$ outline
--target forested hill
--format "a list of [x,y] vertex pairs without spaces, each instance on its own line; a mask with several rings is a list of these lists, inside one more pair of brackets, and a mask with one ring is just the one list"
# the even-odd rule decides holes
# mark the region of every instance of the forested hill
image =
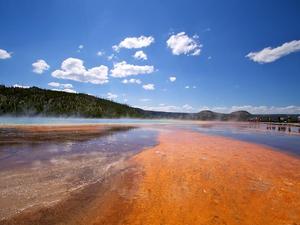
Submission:
[[68,116],[102,118],[136,117],[142,117],[143,113],[143,110],[137,109],[124,104],[115,103],[115,102],[85,94],[77,94],[58,91],[47,90],[34,87],[24,89],[23,88],[6,87],[2,85],[0,87],[0,115],[29,116]]
[[158,119],[162,118],[171,119],[208,120],[219,120],[226,121],[230,120],[239,121],[257,120],[262,121],[271,121],[280,122],[284,121],[289,122],[296,122],[300,119],[299,115],[253,115],[245,111],[238,111],[227,114],[214,112],[206,110],[196,113],[186,113],[166,112],[148,111],[115,102],[108,100],[85,94],[79,93],[78,94],[42,89],[35,87],[28,88],[6,87],[4,85],[0,85],[0,115],[19,116],[49,116],[53,117],[58,116],[75,117],[98,118],[119,118],[123,117],[134,118],[149,118]]

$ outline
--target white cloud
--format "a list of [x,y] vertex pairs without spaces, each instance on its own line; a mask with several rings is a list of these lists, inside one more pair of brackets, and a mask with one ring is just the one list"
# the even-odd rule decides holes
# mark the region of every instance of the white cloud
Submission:
[[176,55],[180,55],[182,54],[195,56],[200,55],[202,45],[199,43],[198,42],[198,36],[194,35],[193,37],[189,37],[189,36],[184,33],[186,32],[181,32],[175,35],[171,35],[169,39],[167,41],[167,46],[171,49],[173,54]]
[[135,52],[135,54],[133,56],[135,59],[146,60],[148,59],[146,54],[142,51],[139,51]]
[[56,70],[52,72],[52,76],[59,79],[67,79],[76,81],[81,82],[97,84],[103,84],[108,82],[108,67],[103,65],[102,65],[88,69],[85,68],[81,59],[73,58],[68,58],[62,62],[60,70]]
[[194,111],[194,108],[191,106],[187,104],[186,104],[182,106],[168,105],[164,104],[160,104],[157,106],[134,106],[140,108],[141,108],[145,110],[156,111],[173,112],[190,112]]
[[142,86],[145,90],[155,90],[155,88],[154,84],[146,84]]
[[184,111],[189,111],[193,110],[193,107],[188,104],[186,104],[182,106],[182,109],[186,110]]
[[113,100],[117,98],[119,96],[110,92],[107,93],[107,98],[111,100]]
[[213,107],[207,107],[205,106],[200,108],[199,111],[205,110],[209,110],[217,112],[228,113],[235,111],[244,110],[249,112],[253,114],[300,114],[300,106],[292,106],[294,105],[288,106],[282,106],[284,107],[276,106],[259,106],[246,105],[242,106],[238,106],[220,107],[217,106]]
[[112,46],[113,50],[118,51],[122,48],[132,49],[133,48],[141,48],[146,47],[153,43],[154,42],[154,38],[151,36],[147,37],[146,36],[142,36],[138,37],[128,37],[126,38],[117,45]]
[[67,88],[63,89],[62,90],[62,91],[70,93],[77,93],[75,90]]
[[98,51],[97,54],[97,56],[101,56],[105,55],[105,52],[103,51]]
[[72,93],[78,93],[74,90],[69,88],[60,89],[56,88],[50,90],[57,91],[65,92]]
[[13,53],[10,53],[3,49],[0,49],[0,59],[6,59],[11,58],[11,54]]
[[81,44],[81,45],[78,46],[77,52],[80,53],[81,51],[84,47],[85,46]]
[[73,88],[73,85],[71,84],[64,84],[56,82],[52,82],[48,83],[49,86],[58,88],[69,89]]
[[177,106],[169,105],[166,105],[162,106],[134,106],[140,108],[141,108],[145,110],[156,111],[172,112],[177,112],[181,111],[181,108]]
[[121,78],[133,75],[145,74],[149,74],[153,72],[154,72],[154,66],[150,66],[148,65],[142,66],[127,64],[127,62],[125,61],[124,61],[114,64],[114,68],[111,71],[111,76],[114,77]]
[[251,52],[245,56],[247,57],[253,61],[256,62],[263,64],[264,63],[270,63],[275,61],[282,57],[292,53],[295,52],[300,51],[300,40],[293,40],[295,41],[287,42],[278,47],[274,48],[269,47],[265,48],[260,51],[256,52]]
[[185,85],[185,89],[189,89],[191,87],[187,85],[186,87]]
[[199,112],[203,110],[210,110],[215,112],[226,113],[230,113],[235,111],[244,110],[249,112],[253,114],[300,114],[300,106],[295,106],[293,105],[280,107],[282,106],[254,106],[250,105],[238,106],[228,106],[230,107],[216,106],[210,107],[204,106],[198,109],[197,109],[187,104],[182,105],[184,106],[178,106],[162,104],[157,105],[159,106],[134,106],[140,108],[141,108],[145,110],[160,111],[171,112]]
[[111,60],[115,58],[115,56],[116,55],[112,54],[108,56],[107,55],[107,60],[111,61]]
[[33,72],[38,74],[42,74],[44,71],[49,70],[50,66],[47,64],[45,60],[40,59],[36,61],[37,62],[32,63],[33,68]]
[[30,86],[26,86],[18,84],[14,84],[13,87],[16,88],[26,88],[24,89],[30,88]]
[[176,77],[175,76],[171,76],[170,78],[169,76],[169,80],[172,82],[175,82],[176,81]]
[[136,79],[133,78],[129,79],[125,79],[121,82],[125,84],[130,84],[128,83],[132,84],[136,83],[137,84],[141,84],[142,83],[140,79]]

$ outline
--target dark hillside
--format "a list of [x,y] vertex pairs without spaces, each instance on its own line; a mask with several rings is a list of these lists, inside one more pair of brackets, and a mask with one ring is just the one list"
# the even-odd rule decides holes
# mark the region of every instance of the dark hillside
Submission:
[[77,94],[58,91],[46,90],[35,87],[29,88],[28,89],[0,86],[0,115],[4,115],[6,114],[18,116],[37,116],[35,115],[44,116],[67,116],[90,117],[105,118],[132,117],[142,117],[142,110],[136,109],[124,104],[115,103],[115,102],[99,98],[85,94]]
[[85,94],[79,93],[78,94],[59,91],[48,90],[35,87],[23,89],[25,88],[6,87],[0,84],[0,115],[21,116],[49,116],[53,117],[58,116],[96,118],[119,118],[123,117],[134,118],[163,119],[177,119],[200,120],[242,121],[256,121],[267,122],[271,121],[276,122],[296,122],[300,120],[299,115],[253,115],[246,111],[236,111],[229,114],[213,112],[213,111],[206,110],[196,113],[161,112],[155,111],[148,111],[115,102],[105,99]]

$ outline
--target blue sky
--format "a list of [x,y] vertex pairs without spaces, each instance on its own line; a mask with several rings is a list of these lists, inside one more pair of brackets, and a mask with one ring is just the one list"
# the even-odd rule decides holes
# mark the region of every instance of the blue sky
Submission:
[[204,109],[226,112],[242,109],[255,113],[300,113],[300,1],[212,1],[103,1],[73,0],[29,1],[0,0],[0,83],[6,85],[37,86],[43,88],[80,92],[113,99],[115,101],[152,110],[183,111],[195,112]]

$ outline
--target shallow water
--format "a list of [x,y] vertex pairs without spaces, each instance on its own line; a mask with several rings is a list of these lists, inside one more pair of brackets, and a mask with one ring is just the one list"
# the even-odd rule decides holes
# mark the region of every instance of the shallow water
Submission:
[[133,153],[145,148],[153,146],[156,144],[156,137],[157,133],[153,129],[139,128],[129,128],[118,131],[107,131],[97,136],[88,137],[84,140],[77,141],[65,135],[64,139],[56,140],[49,137],[52,133],[45,133],[44,135],[48,136],[48,140],[42,141],[32,138],[31,141],[26,141],[26,134],[23,135],[24,143],[18,144],[3,143],[0,146],[0,169],[9,168],[17,166],[26,166],[39,163],[48,163],[60,157],[67,157],[78,156],[85,157],[91,154],[100,153],[108,157],[124,153]]
[[[90,123],[105,124],[109,123],[123,125],[121,126],[97,126],[99,130],[76,130],[76,126],[70,130],[47,131],[41,132],[34,129],[25,130],[20,128],[4,127],[0,129],[0,204],[0,218],[6,218],[32,206],[37,207],[50,204],[62,199],[75,190],[100,181],[114,173],[122,171],[128,166],[126,159],[136,153],[157,144],[157,135],[161,130],[168,131],[175,129],[185,129],[208,134],[228,137],[239,140],[262,144],[294,154],[300,155],[300,134],[283,132],[267,129],[263,124],[254,126],[249,123],[194,122],[188,121],[153,120],[134,120],[130,119],[116,120],[105,120],[73,119],[66,119],[32,118],[33,120],[26,118],[14,119],[5,124],[72,124],[86,124]],[[135,124],[129,126],[123,124]],[[88,126],[89,129],[95,126]]]
[[[111,174],[121,171],[127,167],[126,159],[137,152],[149,147],[154,146],[157,142],[156,138],[157,132],[149,128],[136,128],[123,126],[119,129],[100,130],[97,134],[88,135],[85,133],[76,133],[72,136],[73,131],[61,134],[58,139],[59,133],[55,132],[45,132],[40,134],[19,130],[11,130],[7,133],[4,127],[0,133],[1,142],[0,147],[0,220],[14,215],[19,212],[32,207],[38,207],[48,205],[59,201],[67,196],[72,192],[104,179]],[[5,142],[4,137],[9,141]],[[17,141],[12,142],[16,137]],[[46,139],[40,137],[47,136]],[[82,134],[84,138],[79,137]],[[9,136],[13,136],[12,140]]]
[[68,118],[60,117],[62,118],[40,117],[0,117],[0,125],[57,125],[66,124],[70,125],[83,124],[104,124],[137,125],[135,126],[144,125],[163,125],[169,128],[173,126],[181,128],[183,127],[189,129],[209,134],[228,137],[239,140],[262,144],[298,155],[300,155],[300,127],[291,127],[291,132],[285,132],[279,131],[277,126],[275,130],[267,129],[267,125],[262,123],[248,123],[230,122],[226,123],[214,122],[205,122],[197,124],[192,121],[173,120],[163,119],[131,119],[127,118],[119,119],[97,119],[75,118]]
[[162,119],[130,119],[126,118],[116,119],[96,119],[90,118],[92,119],[84,118],[79,118],[49,117],[0,117],[0,125],[44,125],[67,124],[160,124],[177,123],[181,121]]
[[206,133],[206,134],[222,136],[244,141],[265,145],[270,147],[291,153],[295,155],[300,155],[300,135],[296,133],[292,133],[284,132],[276,130],[268,130],[265,124],[256,125],[245,123],[214,123],[216,124],[210,123],[212,124],[207,124],[203,125],[193,126],[192,130],[193,129],[202,133]]

